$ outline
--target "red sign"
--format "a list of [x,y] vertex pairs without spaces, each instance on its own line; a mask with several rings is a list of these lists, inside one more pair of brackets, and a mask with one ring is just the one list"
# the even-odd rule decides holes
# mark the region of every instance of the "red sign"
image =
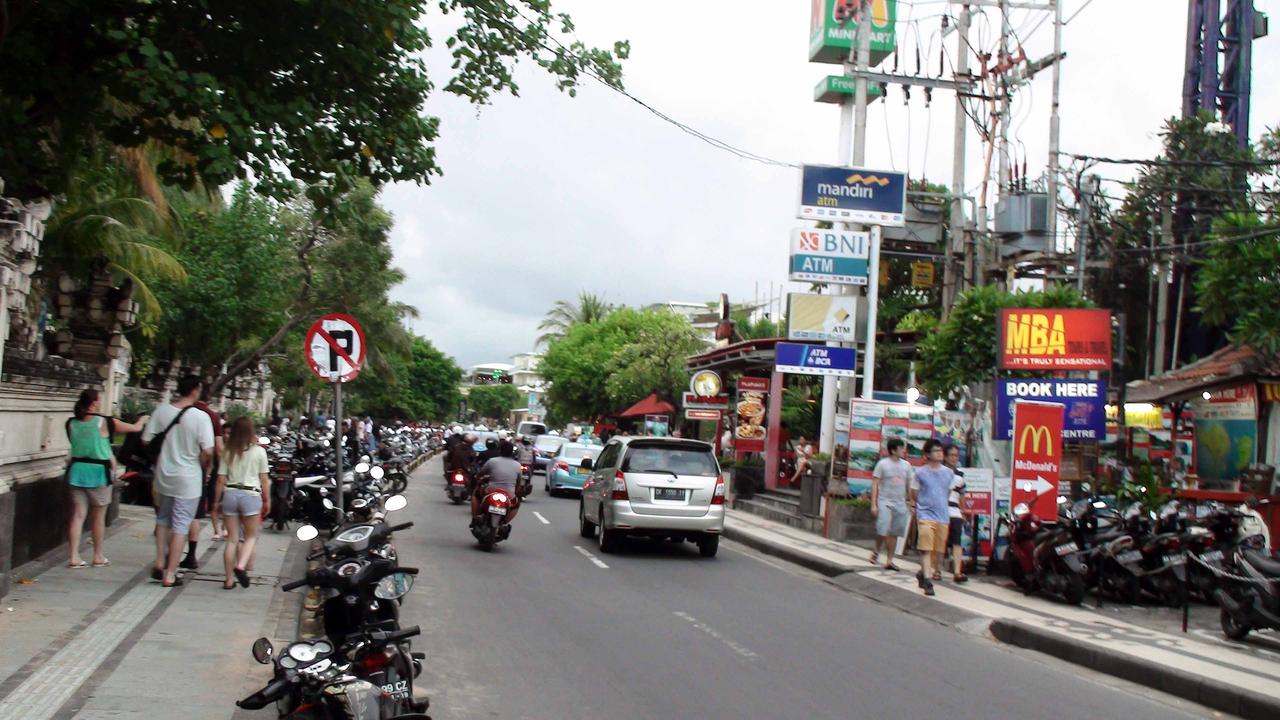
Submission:
[[761,452],[766,448],[767,428],[766,416],[768,404],[768,393],[770,382],[768,378],[740,377],[738,383],[738,401],[735,409],[736,419],[734,434],[734,448],[736,453]]
[[1002,309],[998,321],[999,349],[999,368],[1004,369],[1058,370],[1110,370],[1112,366],[1112,341],[1111,314],[1109,310],[1080,309]]
[[690,420],[707,421],[719,421],[722,413],[718,410],[686,409],[685,413],[686,419]]
[[698,395],[692,392],[684,391],[682,399],[682,405],[686,408],[691,408],[721,410],[728,408],[729,402],[729,395],[725,394],[714,396],[706,396]]
[[1026,503],[1036,515],[1045,520],[1052,520],[1057,517],[1057,499],[1061,470],[1062,436],[1065,406],[1061,404],[1024,401],[1014,401],[1013,459],[1011,504],[1014,508],[1020,503]]
[[365,358],[366,346],[364,334],[358,322],[352,317],[341,314],[329,314],[317,320],[307,332],[304,346],[309,367],[320,379],[330,382],[349,382],[359,374]]
[[768,392],[770,388],[770,378],[752,377],[743,376],[738,379],[738,389],[741,391],[755,391]]

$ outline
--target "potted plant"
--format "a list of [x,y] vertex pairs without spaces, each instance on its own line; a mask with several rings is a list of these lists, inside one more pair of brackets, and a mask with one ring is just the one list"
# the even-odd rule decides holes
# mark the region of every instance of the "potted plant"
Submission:
[[871,512],[870,500],[865,497],[855,497],[851,498],[831,498],[827,532],[827,537],[836,540],[854,540],[871,539],[875,537],[875,517]]
[[743,499],[748,499],[764,489],[765,485],[764,471],[765,467],[763,459],[745,459],[734,463],[732,475],[734,495]]

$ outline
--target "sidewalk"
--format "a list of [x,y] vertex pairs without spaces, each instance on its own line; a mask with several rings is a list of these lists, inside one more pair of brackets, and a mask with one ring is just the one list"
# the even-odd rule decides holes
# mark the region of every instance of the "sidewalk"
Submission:
[[838,587],[972,633],[985,630],[1000,641],[1045,653],[1243,717],[1280,718],[1280,638],[1271,633],[1251,634],[1246,642],[1232,642],[1205,630],[1184,635],[1168,625],[1175,612],[1153,613],[1148,616],[1163,619],[1164,630],[1152,621],[1138,623],[1120,619],[1115,607],[1093,608],[1091,598],[1082,606],[1070,606],[1014,589],[1007,579],[974,577],[964,586],[949,581],[935,582],[936,598],[925,597],[916,585],[915,573],[920,567],[907,557],[895,560],[902,572],[892,573],[869,564],[867,548],[829,540],[741,511],[728,510],[724,537],[825,574]]
[[[222,543],[211,543],[209,523],[202,523],[201,571],[186,574],[187,584],[177,589],[165,589],[148,577],[154,554],[152,510],[144,507],[124,506],[117,524],[108,530],[105,546],[110,567],[71,570],[66,567],[66,549],[11,572],[13,590],[0,604],[0,719],[45,720],[49,718],[182,717],[194,720],[228,720],[238,713],[234,702],[266,684],[270,670],[256,663],[249,654],[252,641],[263,634],[276,642],[294,640],[301,595],[276,591],[280,575],[290,580],[305,567],[301,543],[291,542],[291,534],[261,533],[251,587],[222,590]],[[86,546],[82,557],[89,559],[93,551]]]

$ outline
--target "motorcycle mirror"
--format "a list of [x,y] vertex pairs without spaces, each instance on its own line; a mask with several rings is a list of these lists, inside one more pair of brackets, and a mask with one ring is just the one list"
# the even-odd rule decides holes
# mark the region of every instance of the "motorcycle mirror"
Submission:
[[322,500],[322,502],[325,508],[329,510],[336,510],[336,505],[327,497]]
[[385,510],[389,512],[400,510],[407,506],[407,499],[402,495],[394,495],[386,500],[384,504]]
[[370,475],[376,480],[380,480],[385,476],[385,472],[381,466],[373,466],[369,471]]
[[298,528],[295,534],[298,540],[308,542],[314,539],[318,536],[318,528],[308,524]]
[[361,456],[361,461],[367,464],[370,460],[370,456],[366,454],[366,455]]
[[1057,504],[1062,505],[1066,504],[1070,501],[1064,496],[1058,496],[1057,500]]
[[330,447],[331,443],[328,439],[324,439],[326,440],[323,440],[323,446],[326,447]]
[[375,598],[390,600],[397,599],[408,593],[414,582],[414,576],[404,572],[395,572],[381,579],[374,589]]
[[269,446],[272,442],[268,436],[259,436],[258,441],[259,445],[265,446]]
[[1096,509],[1103,509],[1107,507],[1106,503],[1103,501],[1096,501],[1091,504]]
[[1082,492],[1087,494],[1092,492],[1092,488],[1090,483],[1084,481],[1080,487]]
[[265,637],[260,637],[252,644],[252,654],[255,660],[262,664],[271,664],[274,653],[274,649],[270,640]]
[[363,461],[354,466],[354,472],[362,474],[370,472],[370,466],[367,462],[363,462]]
[[1025,503],[1018,503],[1013,509],[1013,515],[1020,517],[1025,515],[1030,512],[1029,506]]

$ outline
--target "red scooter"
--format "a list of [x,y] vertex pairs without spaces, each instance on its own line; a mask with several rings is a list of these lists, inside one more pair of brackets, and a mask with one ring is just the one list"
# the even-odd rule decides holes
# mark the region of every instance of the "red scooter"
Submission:
[[483,495],[478,510],[471,523],[471,531],[483,550],[492,551],[497,543],[508,538],[511,531],[510,519],[518,501],[511,493],[503,489],[490,490],[487,486],[481,486],[480,491]]
[[461,470],[455,470],[448,474],[447,479],[446,492],[450,500],[455,504],[461,504],[468,498],[466,474]]
[[1039,590],[1062,596],[1069,604],[1079,604],[1084,598],[1086,565],[1080,560],[1081,550],[1068,523],[1045,527],[1039,517],[1035,515],[1025,503],[1018,503],[1008,520],[1010,527],[1010,541],[1008,559],[1009,572],[1015,583],[1027,593]]

